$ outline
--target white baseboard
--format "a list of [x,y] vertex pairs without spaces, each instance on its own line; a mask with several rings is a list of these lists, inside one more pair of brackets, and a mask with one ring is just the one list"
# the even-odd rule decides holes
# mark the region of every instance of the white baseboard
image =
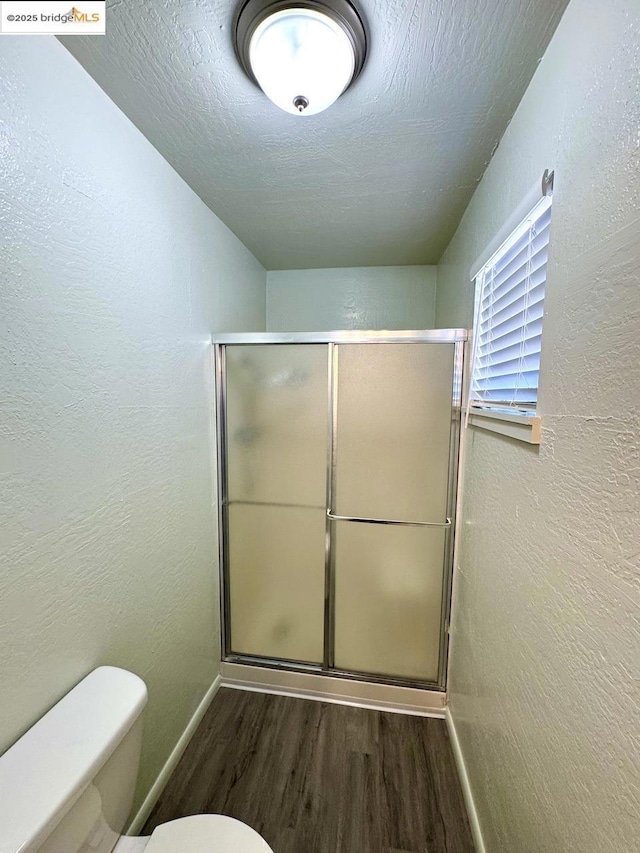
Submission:
[[168,758],[141,806],[126,831],[127,836],[138,836],[167,783],[213,699],[222,684],[222,676],[218,674],[204,696]]
[[457,768],[473,839],[477,853],[487,853],[476,808],[459,740],[453,719],[449,707],[445,711],[445,718]]
[[445,717],[446,694],[442,692],[367,682],[308,673],[293,672],[256,666],[223,662],[221,666],[224,687],[281,695],[405,714],[441,718]]

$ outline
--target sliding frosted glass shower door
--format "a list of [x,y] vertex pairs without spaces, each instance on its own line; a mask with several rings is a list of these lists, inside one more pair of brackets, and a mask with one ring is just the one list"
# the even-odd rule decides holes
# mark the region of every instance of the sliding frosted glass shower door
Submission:
[[223,657],[229,662],[396,683],[445,688],[448,618],[456,486],[464,330],[433,330],[425,331],[222,335],[216,343],[218,426]]
[[226,472],[227,548],[230,649],[237,654],[319,663],[323,661],[327,430],[327,345],[259,345],[226,347]]
[[346,344],[337,347],[333,492],[332,503],[335,582],[335,666],[339,669],[436,682],[439,672],[444,576],[447,537],[454,358],[454,345],[437,343],[385,344]]

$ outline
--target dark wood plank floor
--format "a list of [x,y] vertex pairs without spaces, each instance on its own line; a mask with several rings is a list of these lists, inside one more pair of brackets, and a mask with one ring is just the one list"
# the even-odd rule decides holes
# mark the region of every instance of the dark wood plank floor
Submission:
[[445,723],[441,720],[381,712],[338,705],[222,688],[216,696],[143,830],[148,835],[159,823],[196,813],[210,812],[230,815],[250,825],[263,836],[276,853],[473,853],[473,845]]

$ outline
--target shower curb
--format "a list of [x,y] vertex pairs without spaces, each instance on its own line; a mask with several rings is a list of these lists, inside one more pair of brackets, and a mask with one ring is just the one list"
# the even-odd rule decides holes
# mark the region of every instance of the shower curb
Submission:
[[293,672],[249,665],[223,662],[221,668],[224,687],[279,695],[396,713],[445,719],[446,693],[439,691],[375,683],[308,673]]

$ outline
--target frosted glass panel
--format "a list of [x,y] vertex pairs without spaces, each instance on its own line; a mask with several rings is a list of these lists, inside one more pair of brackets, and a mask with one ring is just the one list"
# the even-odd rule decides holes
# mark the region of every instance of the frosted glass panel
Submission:
[[327,449],[327,345],[258,345],[254,346],[227,346],[227,421],[228,497],[230,501],[242,501],[299,504],[321,507],[325,505]]
[[440,635],[444,550],[446,533],[443,529],[406,527],[334,521],[335,531],[336,607],[335,618],[335,663],[338,668],[433,681],[437,681]]
[[344,515],[412,521],[443,522],[446,516],[454,358],[454,344],[350,344],[338,346],[338,401],[335,512]]
[[[324,344],[226,345],[226,442],[225,563],[227,576],[229,653],[322,664],[324,651],[326,512],[326,484],[328,453],[328,346]],[[451,344],[337,344],[335,451],[332,510],[339,515],[407,521],[442,522],[446,520],[455,346]],[[338,669],[432,682],[438,682],[446,529],[331,521],[332,579],[329,615],[334,626],[334,662]]]
[[231,648],[233,652],[321,663],[323,654],[325,510],[260,506],[232,505],[229,512],[229,557],[231,613]]

